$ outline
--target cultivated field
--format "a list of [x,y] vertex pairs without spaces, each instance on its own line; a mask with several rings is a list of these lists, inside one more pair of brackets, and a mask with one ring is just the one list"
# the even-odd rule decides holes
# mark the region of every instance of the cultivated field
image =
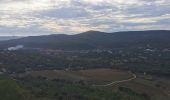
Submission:
[[132,74],[128,72],[116,70],[110,69],[88,69],[90,70],[85,70],[73,71],[57,70],[49,70],[37,71],[33,71],[25,73],[25,75],[31,75],[35,77],[42,76],[42,77],[46,77],[48,79],[60,79],[75,80],[79,80],[94,81],[98,81],[96,82],[100,81],[107,82],[116,81],[128,79],[132,77]]

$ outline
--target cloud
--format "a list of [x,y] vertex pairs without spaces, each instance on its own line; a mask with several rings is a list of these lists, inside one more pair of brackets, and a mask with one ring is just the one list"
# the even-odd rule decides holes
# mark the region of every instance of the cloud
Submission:
[[42,13],[40,13],[40,16],[45,16],[59,18],[70,18],[85,17],[89,15],[89,14],[86,10],[86,9],[78,7],[61,7],[63,8],[48,10],[50,11],[42,11]]
[[170,0],[39,0],[41,1],[33,0],[0,0],[0,35],[3,34],[11,35],[9,34],[24,35],[33,35],[61,33],[66,33],[70,34],[82,32],[90,30],[96,30],[109,32],[114,31],[138,30],[153,29],[166,29],[170,28]]

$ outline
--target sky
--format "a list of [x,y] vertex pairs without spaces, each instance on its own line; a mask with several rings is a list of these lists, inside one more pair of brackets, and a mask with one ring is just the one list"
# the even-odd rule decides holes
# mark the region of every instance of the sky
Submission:
[[170,30],[170,0],[0,0],[0,36],[26,36],[56,34],[74,34],[92,30],[107,32],[127,31],[146,30]]

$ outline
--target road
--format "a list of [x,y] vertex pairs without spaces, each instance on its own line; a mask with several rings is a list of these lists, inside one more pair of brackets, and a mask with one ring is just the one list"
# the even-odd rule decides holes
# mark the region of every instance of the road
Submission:
[[103,87],[110,86],[116,84],[130,81],[136,79],[136,74],[133,74],[133,77],[129,79],[117,81],[114,81],[110,83],[102,85],[97,85],[95,84],[91,86],[99,87]]

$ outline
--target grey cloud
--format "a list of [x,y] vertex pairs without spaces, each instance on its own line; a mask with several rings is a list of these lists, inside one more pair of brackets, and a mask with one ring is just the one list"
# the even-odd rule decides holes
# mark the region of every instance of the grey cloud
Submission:
[[49,10],[41,12],[40,12],[39,16],[42,17],[40,16],[45,16],[59,18],[70,18],[85,17],[89,15],[89,14],[85,9],[81,8],[67,7],[61,7],[63,8]]
[[[3,9],[0,10],[1,17],[0,18],[0,35],[6,33],[10,34],[14,33],[19,35],[23,34],[24,35],[29,34],[36,33],[36,35],[41,34],[61,33],[65,33],[65,29],[67,29],[67,33],[78,33],[82,31],[91,30],[99,30],[109,32],[113,31],[136,30],[143,30],[147,29],[146,26],[151,29],[165,29],[170,28],[170,16],[167,14],[170,14],[170,0],[129,0],[129,2],[124,2],[124,0],[116,1],[118,0],[107,0],[100,2],[97,0],[92,1],[84,0],[42,0],[47,2],[38,1],[36,2],[33,0],[1,0],[0,3],[8,2],[13,7],[17,9],[10,9],[9,12],[7,11],[9,8]],[[22,10],[19,6],[13,5],[13,2],[22,2],[22,4],[31,3],[27,7],[23,6]],[[8,24],[4,22],[8,22],[11,20],[13,23]],[[34,6],[32,9],[32,2]],[[4,7],[9,5],[3,5]],[[19,23],[22,22],[23,24]]]

